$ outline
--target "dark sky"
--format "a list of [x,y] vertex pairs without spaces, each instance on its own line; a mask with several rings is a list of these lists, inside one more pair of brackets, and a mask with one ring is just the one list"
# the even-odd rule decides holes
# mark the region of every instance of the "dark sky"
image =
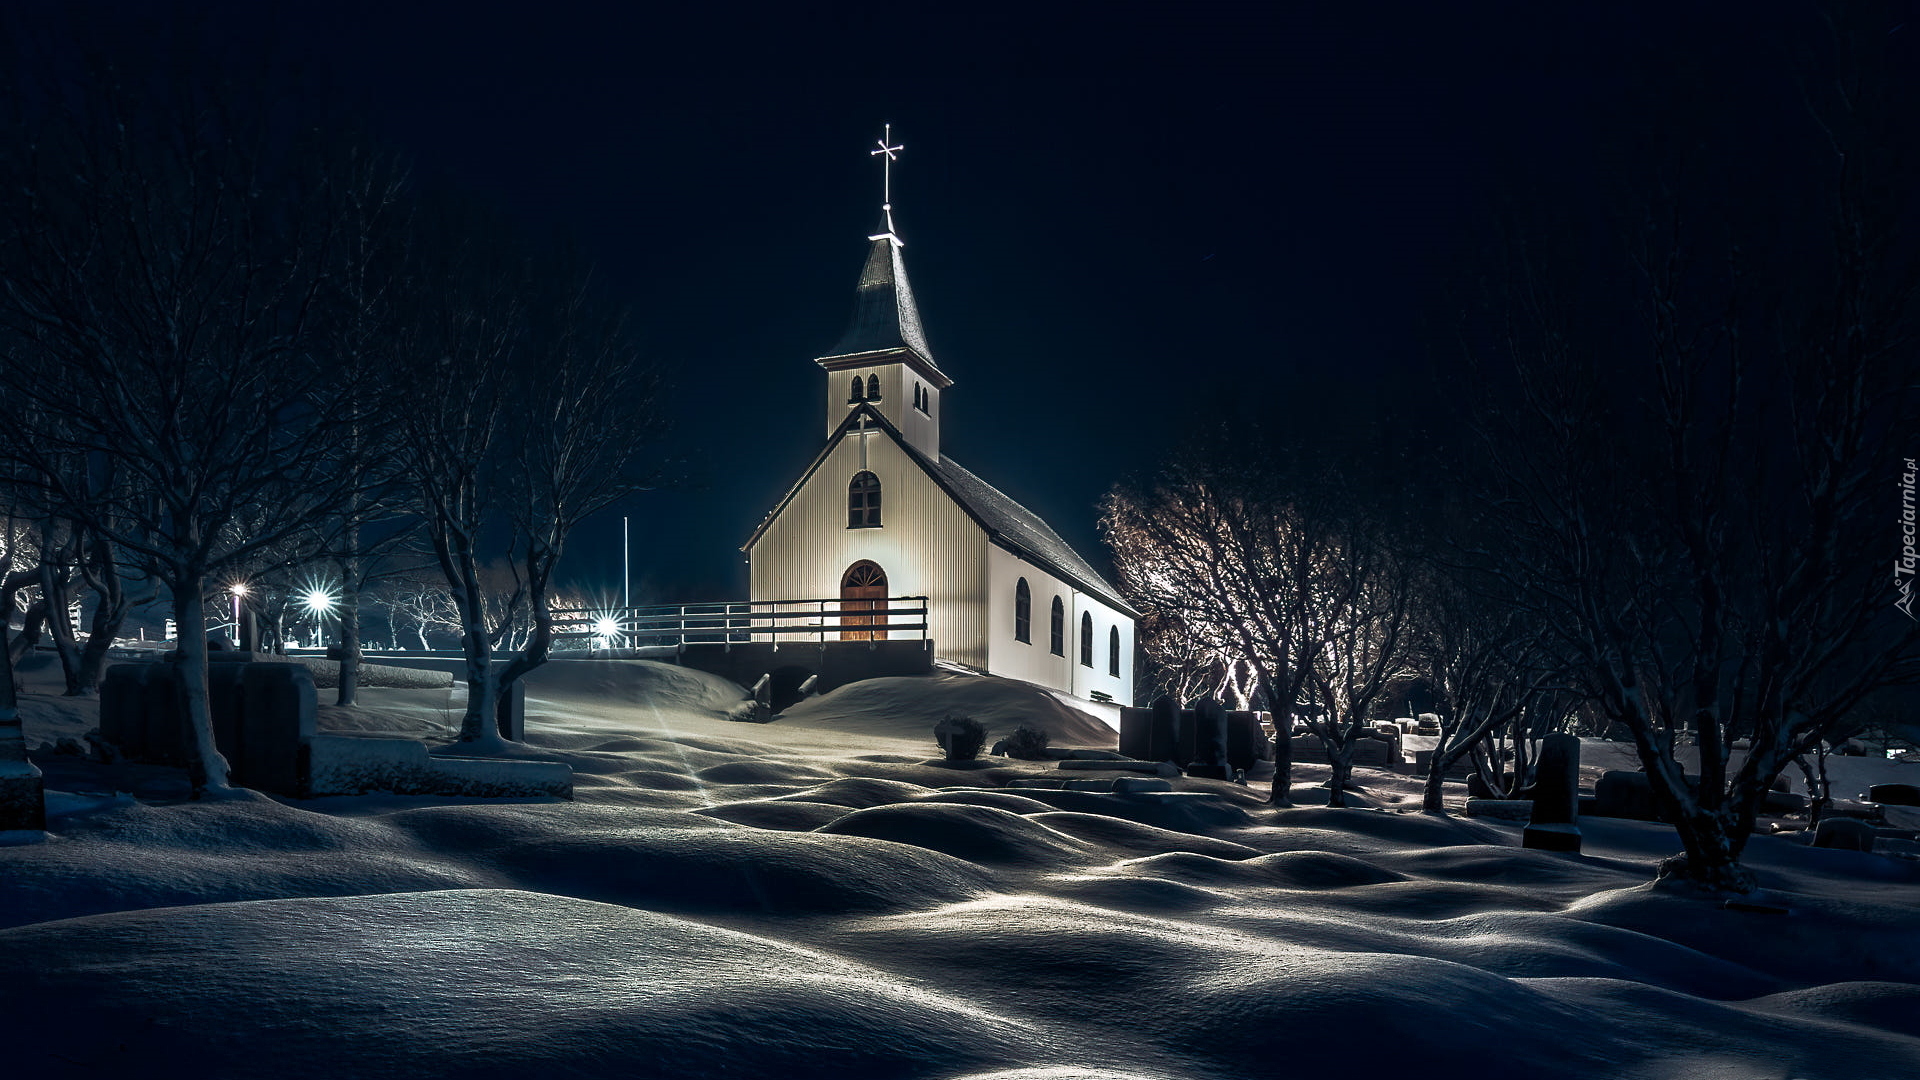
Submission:
[[[608,288],[632,303],[648,349],[673,375],[677,430],[669,453],[686,462],[687,489],[649,494],[633,503],[635,573],[676,598],[745,596],[742,540],[797,476],[823,439],[818,356],[842,330],[879,202],[879,170],[866,152],[887,120],[906,149],[895,175],[895,213],[932,349],[956,384],[946,397],[945,450],[1039,514],[1100,566],[1095,503],[1117,478],[1147,468],[1201,410],[1266,408],[1281,416],[1329,416],[1334,399],[1362,411],[1427,377],[1429,326],[1459,268],[1482,243],[1489,208],[1518,188],[1537,198],[1581,199],[1647,66],[1735,67],[1756,50],[1765,6],[1515,4],[1217,5],[1114,4],[1057,14],[1035,5],[908,15],[906,5],[799,8],[771,23],[758,7],[696,6],[665,16],[654,3],[589,14],[563,5],[276,4],[181,8],[224,40],[308,67],[428,175],[498,201],[532,231],[573,234],[597,262]],[[566,576],[612,590],[619,567],[617,514],[577,537]]]

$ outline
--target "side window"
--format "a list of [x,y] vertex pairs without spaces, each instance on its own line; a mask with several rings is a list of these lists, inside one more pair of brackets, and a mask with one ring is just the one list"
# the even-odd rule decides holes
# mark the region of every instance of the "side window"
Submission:
[[852,380],[849,401],[850,404],[864,400],[863,387],[863,382],[858,376],[854,376]]
[[1109,672],[1112,677],[1119,677],[1121,673],[1121,638],[1117,626],[1110,628],[1109,641]]
[[881,394],[880,383],[877,374],[869,375],[866,385],[866,396],[869,401],[877,401],[881,400]]
[[1025,577],[1019,579],[1016,586],[1015,607],[1015,640],[1031,644],[1031,589]]
[[1084,666],[1091,668],[1093,664],[1093,622],[1090,613],[1083,613],[1080,631],[1080,663]]
[[878,477],[870,471],[863,471],[856,474],[850,482],[848,500],[848,528],[877,528],[881,526],[881,486]]
[[1054,596],[1051,607],[1051,652],[1055,655],[1064,656],[1065,634],[1065,618],[1063,602],[1059,596]]

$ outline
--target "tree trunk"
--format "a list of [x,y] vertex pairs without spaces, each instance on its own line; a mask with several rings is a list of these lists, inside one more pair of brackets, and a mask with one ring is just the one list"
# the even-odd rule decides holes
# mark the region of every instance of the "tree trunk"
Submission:
[[81,690],[87,697],[97,693],[105,661],[124,623],[130,605],[109,540],[97,535],[92,538],[92,556],[88,581],[97,600],[86,644],[81,653],[79,672]]
[[[23,629],[9,646],[9,660],[12,665],[18,665],[38,644],[46,624],[48,607],[46,600],[42,597],[33,601],[23,614]],[[10,605],[13,593],[17,590],[8,590],[8,600]],[[12,614],[9,609],[5,614]]]
[[65,686],[63,696],[85,696],[80,679],[80,648],[69,613],[70,607],[69,590],[70,576],[43,562],[38,570],[37,578],[45,605],[45,622],[61,665]]
[[202,593],[204,582],[199,574],[182,574],[173,584],[175,614],[179,641],[178,673],[181,681],[187,718],[187,754],[189,778],[195,798],[230,793],[228,763],[218,749],[211,720],[207,667],[207,638]]
[[[340,610],[340,662],[336,704],[340,706],[355,706],[361,663],[359,558],[351,553],[342,562],[342,592]],[[357,530],[349,528],[347,540],[350,553],[358,546]]]
[[462,584],[453,597],[462,621],[462,642],[469,693],[457,743],[480,750],[498,750],[505,745],[499,734],[496,717],[499,697],[498,674],[492,666],[493,643],[486,617],[484,596],[477,568],[470,557],[460,557],[458,568]]

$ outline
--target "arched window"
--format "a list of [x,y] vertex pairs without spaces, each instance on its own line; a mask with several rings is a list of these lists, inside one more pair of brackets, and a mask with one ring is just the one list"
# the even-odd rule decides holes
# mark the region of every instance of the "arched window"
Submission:
[[1090,613],[1083,613],[1080,631],[1080,663],[1084,666],[1091,668],[1093,664],[1093,622]]
[[850,482],[848,502],[848,528],[877,528],[881,526],[881,485],[878,477],[870,471],[863,471],[856,474]]
[[1063,602],[1059,596],[1054,596],[1051,607],[1051,652],[1055,655],[1064,656],[1065,618]]
[[854,403],[863,400],[863,382],[857,375],[852,378],[849,403]]
[[869,375],[866,385],[866,396],[868,400],[875,401],[881,400],[881,394],[880,383],[877,374]]
[[1014,632],[1016,641],[1031,644],[1031,589],[1025,577],[1019,579],[1016,586],[1015,607],[1015,621]]
[[1117,678],[1121,675],[1121,637],[1117,626],[1110,628],[1109,643],[1109,671],[1110,675]]

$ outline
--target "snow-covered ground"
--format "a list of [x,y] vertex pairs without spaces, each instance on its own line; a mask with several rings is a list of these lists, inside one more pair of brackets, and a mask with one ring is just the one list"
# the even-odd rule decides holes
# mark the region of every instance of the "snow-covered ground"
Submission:
[[[1059,774],[1050,764],[993,759],[965,767],[938,762],[930,728],[945,712],[970,712],[1001,736],[1023,721],[1051,727],[1056,745],[1113,745],[1105,723],[1021,684],[950,674],[853,684],[761,727],[723,720],[741,692],[702,673],[633,660],[555,663],[532,677],[528,741],[576,769],[577,800],[472,804],[399,797],[184,802],[178,771],[36,754],[57,791],[48,841],[0,849],[0,1057],[6,1077],[778,1077],[1038,1080],[1319,1076],[1910,1079],[1920,1076],[1920,865],[1757,837],[1748,861],[1787,914],[1742,911],[1648,883],[1655,862],[1678,848],[1665,826],[1588,818],[1580,856],[1521,850],[1517,825],[1419,815],[1416,780],[1359,770],[1371,810],[1265,809],[1262,794],[1217,781],[1177,780],[1195,799],[1002,789],[1008,779]],[[446,692],[374,689],[359,712],[323,709],[322,728],[432,733],[456,718]],[[30,745],[84,733],[93,715],[32,667],[23,709]],[[1303,789],[1325,772],[1297,766]]]

